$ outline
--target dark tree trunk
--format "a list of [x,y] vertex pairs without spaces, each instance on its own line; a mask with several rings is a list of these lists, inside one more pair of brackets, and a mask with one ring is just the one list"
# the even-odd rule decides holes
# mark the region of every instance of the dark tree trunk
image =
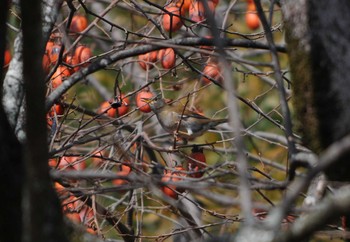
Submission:
[[0,241],[20,241],[22,233],[22,213],[21,208],[22,198],[21,194],[22,188],[23,168],[22,155],[22,149],[20,144],[15,136],[13,131],[9,124],[1,104],[0,106],[0,181],[1,207],[0,226],[2,231],[0,234]]
[[[319,121],[319,132],[321,147],[326,148],[335,141],[340,139],[350,133],[350,57],[350,34],[349,30],[350,22],[350,2],[346,0],[330,1],[322,1],[310,0],[308,8],[309,23],[311,32],[311,58],[312,78],[314,85],[314,103],[317,113],[317,117]],[[350,180],[350,152],[348,153],[326,172],[330,180]]]
[[[317,153],[321,152],[331,144],[350,133],[350,61],[350,34],[348,30],[350,25],[350,2],[346,0],[329,1],[323,0],[297,0],[295,1],[286,1],[283,5],[283,11],[286,19],[287,39],[293,80],[294,102],[298,118],[300,122],[299,129],[303,135],[304,144]],[[345,181],[350,181],[350,161],[350,151],[325,172],[330,180]]]
[[68,241],[66,235],[63,224],[60,204],[51,183],[48,165],[48,150],[45,113],[45,93],[46,89],[44,79],[44,74],[42,68],[42,57],[44,53],[44,47],[41,16],[41,0],[35,0],[29,1],[25,0],[21,0],[23,43],[23,74],[25,86],[26,104],[26,133],[24,165],[25,169],[23,196],[23,241],[34,242],[61,242]]
[[[350,1],[344,0],[331,1],[323,0],[298,0],[294,1],[285,1],[283,5],[283,12],[286,20],[287,38],[291,69],[293,80],[294,101],[297,117],[300,122],[299,129],[303,137],[304,144],[318,154],[332,144],[350,133],[350,34],[349,30],[350,22]],[[350,181],[350,151],[345,154],[325,172],[329,180],[336,181]],[[350,215],[346,215],[344,226],[349,228]]]

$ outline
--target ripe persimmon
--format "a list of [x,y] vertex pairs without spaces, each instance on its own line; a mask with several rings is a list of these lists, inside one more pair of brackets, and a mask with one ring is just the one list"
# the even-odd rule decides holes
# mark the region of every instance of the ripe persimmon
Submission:
[[71,75],[77,71],[79,70],[79,68],[78,63],[79,65],[77,58],[73,55],[67,55],[65,58],[66,65],[67,64],[71,66],[72,67],[68,67],[68,69]]
[[109,101],[106,101],[102,102],[99,108],[98,114],[99,113],[103,113],[105,112],[108,116],[112,118],[116,117],[116,109],[112,107],[110,102]]
[[70,27],[70,31],[73,32],[80,32],[84,31],[87,27],[88,26],[88,22],[87,18],[83,15],[78,14],[78,15],[73,16]]
[[75,50],[75,51],[74,55],[79,64],[83,63],[82,66],[85,67],[90,64],[86,62],[92,57],[92,52],[90,48],[82,45],[79,45]]
[[[117,175],[122,176],[127,176],[131,171],[131,170],[130,166],[125,165],[121,165],[121,171],[119,171],[115,174]],[[126,184],[128,182],[124,179],[116,179],[112,180],[113,185],[119,186],[122,185]]]
[[54,117],[55,115],[59,115],[59,116],[64,114],[64,109],[63,105],[59,103],[55,103],[48,114],[50,117]]
[[56,73],[61,75],[63,79],[64,79],[70,76],[71,74],[71,73],[68,67],[64,66],[65,65],[62,65],[58,66]]
[[151,108],[149,104],[142,99],[149,99],[153,97],[154,96],[153,93],[147,90],[140,90],[136,95],[136,105],[139,109],[142,112],[147,113],[151,112]]
[[54,46],[54,42],[50,40],[46,43],[45,51],[46,51],[48,55],[51,51],[53,46]]
[[208,84],[212,81],[206,77],[209,77],[218,82],[220,82],[222,81],[222,77],[220,68],[216,62],[210,62],[206,64],[203,70],[203,72],[202,81],[207,84]]
[[69,76],[69,72],[67,73],[68,70],[63,69],[62,67],[62,70],[60,65],[52,76],[51,79],[51,87],[54,89],[61,85],[63,82],[63,77],[65,77]]
[[[119,117],[125,115],[129,110],[130,101],[129,98],[125,97],[124,93],[123,95],[122,93],[119,98],[120,103],[121,101],[121,106],[116,108],[116,113]],[[113,105],[112,106],[113,108]]]
[[102,113],[106,112],[107,115],[112,118],[116,117],[118,114],[118,116],[122,116],[126,114],[129,110],[129,106],[130,102],[128,98],[126,98],[122,93],[118,101],[120,101],[121,105],[122,106],[114,106],[114,103],[110,101],[104,101],[100,106],[98,113]]
[[4,55],[4,64],[3,68],[9,67],[8,66],[10,62],[12,57],[11,58],[11,54],[9,50],[7,49],[6,48]]
[[51,79],[51,85],[53,89],[55,89],[63,83],[63,81],[61,75],[55,75],[54,73],[54,78]]
[[180,10],[188,10],[192,1],[193,0],[179,0],[176,2],[176,6],[180,8],[182,9]]
[[[184,173],[185,169],[181,166],[177,166],[176,168],[175,166],[175,171],[168,170],[164,170],[164,174],[161,180],[161,181],[165,183],[170,181],[173,182],[181,181],[186,174]],[[184,189],[181,189],[177,187],[174,185],[164,185],[166,186],[162,186],[161,191],[162,189],[163,193],[170,197],[177,200],[178,194],[184,192]]]
[[149,70],[153,68],[152,62],[153,63],[155,63],[157,60],[157,51],[153,51],[151,52],[147,52],[149,53],[142,54],[138,56],[139,62],[138,62],[142,69],[143,68],[145,70]]
[[[50,40],[46,43],[46,45],[45,52],[43,56],[42,64],[44,72],[47,73],[48,73],[52,65],[51,59],[50,58],[50,54],[52,50],[53,45],[54,47],[54,42]],[[56,57],[56,53],[54,53],[54,60]],[[55,49],[57,50],[54,51],[59,53],[59,50]],[[58,53],[57,56],[58,58]]]
[[181,12],[179,7],[178,6],[170,5],[164,8],[168,11],[163,14],[162,24],[165,31],[170,32],[175,32],[181,28],[183,24],[183,23],[180,17],[178,16],[181,16]]
[[250,3],[252,4],[248,4],[247,11],[245,17],[246,23],[248,27],[252,30],[256,30],[260,25],[260,21],[259,17],[256,12],[256,7],[254,3]]
[[165,49],[162,49],[158,50],[157,56],[157,60],[160,60],[161,62],[161,58],[162,59],[164,55]]
[[51,85],[53,89],[57,88],[58,86],[62,84],[63,80],[69,76],[70,76],[70,73],[67,67],[60,65],[52,76],[51,79]]
[[162,67],[166,69],[170,69],[174,67],[176,62],[176,56],[175,52],[173,48],[166,48],[165,50],[161,50],[158,55],[161,62]]

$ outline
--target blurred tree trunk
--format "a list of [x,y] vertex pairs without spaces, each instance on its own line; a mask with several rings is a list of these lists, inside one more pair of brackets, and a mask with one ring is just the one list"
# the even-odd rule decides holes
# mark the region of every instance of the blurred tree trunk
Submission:
[[[294,105],[299,123],[299,129],[302,135],[304,144],[317,154],[319,154],[330,145],[350,133],[350,44],[350,34],[349,30],[350,22],[350,2],[346,0],[329,1],[325,0],[286,0],[283,5],[283,12],[286,24],[286,39],[288,46],[294,93]],[[350,181],[350,151],[348,151],[335,163],[324,172],[330,181]],[[346,214],[343,226],[349,228],[350,215]]]
[[[303,137],[304,144],[318,154],[328,147],[329,145],[350,133],[350,44],[350,34],[349,30],[350,22],[350,2],[346,0],[329,1],[325,0],[298,0],[296,1],[285,1],[283,8],[286,24],[286,38],[288,45],[291,71],[293,78],[294,104],[299,122],[299,128]],[[345,154],[325,172],[329,180],[336,181],[350,181],[350,151]],[[345,227],[350,228],[350,217],[348,213],[345,220]]]
[[[286,39],[288,46],[294,93],[294,104],[299,122],[299,129],[303,137],[304,144],[318,154],[334,142],[350,133],[350,110],[349,106],[350,100],[350,34],[349,30],[350,22],[350,2],[346,0],[329,1],[323,0],[285,0],[282,5],[286,28]],[[350,151],[325,172],[330,180],[343,181],[350,181],[350,176],[348,169],[350,165]]]

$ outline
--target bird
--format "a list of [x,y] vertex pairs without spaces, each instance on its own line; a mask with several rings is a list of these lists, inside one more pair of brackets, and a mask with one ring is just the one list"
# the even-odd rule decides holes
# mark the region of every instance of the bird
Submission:
[[154,97],[156,98],[144,98],[144,102],[148,103],[152,110],[156,116],[160,124],[165,131],[169,133],[177,136],[184,139],[192,139],[200,136],[204,134],[207,130],[211,129],[220,124],[228,121],[228,119],[211,119],[200,114],[185,108],[185,106],[179,105],[171,105],[166,102],[164,98]]

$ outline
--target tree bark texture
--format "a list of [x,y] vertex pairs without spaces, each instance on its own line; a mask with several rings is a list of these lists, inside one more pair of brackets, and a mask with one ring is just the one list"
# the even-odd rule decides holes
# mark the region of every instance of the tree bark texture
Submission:
[[[350,72],[350,34],[348,30],[350,23],[350,2],[345,0],[330,1],[322,0],[303,0],[291,1],[285,1],[282,8],[286,24],[286,38],[289,52],[294,94],[294,104],[299,122],[299,129],[302,133],[304,144],[318,154],[334,142],[350,133],[350,110],[349,106],[350,100]],[[350,150],[335,164],[325,171],[330,180],[349,181],[350,175],[348,171],[350,155]]]
[[[1,206],[2,210],[0,218],[0,227],[3,232],[0,233],[0,241],[20,241],[21,238],[22,226],[21,222],[22,218],[22,214],[20,209],[21,205],[22,175],[22,150],[19,142],[14,134],[3,109],[2,103],[0,103],[0,182]],[[4,58],[4,53],[6,45],[6,22],[8,14],[9,5],[9,1],[0,1],[0,79],[0,98],[2,95],[2,87]]]

